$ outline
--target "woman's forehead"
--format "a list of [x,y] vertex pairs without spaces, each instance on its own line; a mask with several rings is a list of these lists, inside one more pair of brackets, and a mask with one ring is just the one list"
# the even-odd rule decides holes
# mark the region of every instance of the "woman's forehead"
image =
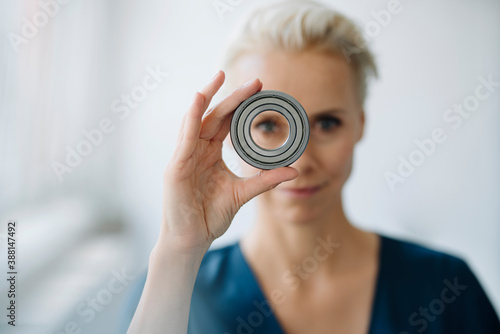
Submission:
[[272,52],[253,52],[240,56],[235,62],[228,73],[228,77],[236,86],[257,77],[263,82],[263,89],[280,90],[295,97],[307,110],[320,110],[326,107],[333,107],[344,108],[355,99],[355,89],[353,73],[347,61],[341,56],[314,52],[291,53],[274,51]]

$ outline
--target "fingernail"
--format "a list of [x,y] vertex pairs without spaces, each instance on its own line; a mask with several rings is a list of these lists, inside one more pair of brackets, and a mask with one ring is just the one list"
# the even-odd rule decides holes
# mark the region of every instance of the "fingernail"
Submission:
[[244,86],[247,86],[254,82],[256,79],[253,79],[244,84]]
[[219,75],[220,71],[220,69],[213,77],[211,80],[212,81]]

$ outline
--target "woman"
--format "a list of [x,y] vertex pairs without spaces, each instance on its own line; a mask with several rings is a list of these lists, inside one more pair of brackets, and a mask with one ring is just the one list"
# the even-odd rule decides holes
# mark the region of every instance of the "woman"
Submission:
[[[151,253],[147,275],[139,285],[129,307],[129,317],[133,317],[127,333],[382,333],[500,333],[499,321],[486,295],[468,266],[460,259],[412,244],[361,230],[353,226],[344,214],[341,191],[351,172],[354,148],[363,135],[364,123],[363,106],[368,78],[377,74],[373,58],[352,22],[320,4],[309,1],[288,1],[255,11],[230,45],[224,64],[230,88],[247,81],[218,104],[208,110],[212,98],[225,82],[225,73],[221,70],[202,91],[195,94],[191,107],[184,117],[174,154],[164,173],[163,217],[158,241]],[[228,135],[232,113],[241,102],[262,89],[283,91],[296,98],[306,110],[311,124],[311,136],[304,154],[290,166],[264,172],[243,164],[245,178],[236,177],[222,161],[221,151],[224,140],[229,144]],[[239,208],[257,195],[258,213],[253,229],[237,243],[206,253],[212,242],[226,231]],[[270,120],[253,130],[264,136],[272,136],[278,127]]]

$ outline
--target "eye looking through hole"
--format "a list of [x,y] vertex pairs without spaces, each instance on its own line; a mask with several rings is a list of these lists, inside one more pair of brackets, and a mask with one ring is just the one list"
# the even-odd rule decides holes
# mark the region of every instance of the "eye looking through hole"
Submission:
[[287,141],[289,134],[289,125],[287,119],[280,113],[272,110],[268,110],[260,113],[254,118],[251,124],[250,133],[255,144],[264,149],[271,150],[279,148]]

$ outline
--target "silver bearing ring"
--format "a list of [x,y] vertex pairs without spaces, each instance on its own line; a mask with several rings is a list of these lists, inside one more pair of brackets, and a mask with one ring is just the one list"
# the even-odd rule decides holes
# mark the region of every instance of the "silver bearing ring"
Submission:
[[[309,141],[310,129],[309,121],[306,113],[304,109],[296,99],[289,95],[280,91],[267,90],[256,93],[241,103],[235,111],[232,117],[230,131],[231,140],[234,148],[240,157],[249,164],[257,168],[264,169],[272,169],[289,165],[296,161],[303,153]],[[263,111],[274,111],[279,113],[285,117],[288,122],[289,129],[287,141],[279,147],[274,149],[266,149],[257,145],[252,138],[250,132],[253,119]]]

